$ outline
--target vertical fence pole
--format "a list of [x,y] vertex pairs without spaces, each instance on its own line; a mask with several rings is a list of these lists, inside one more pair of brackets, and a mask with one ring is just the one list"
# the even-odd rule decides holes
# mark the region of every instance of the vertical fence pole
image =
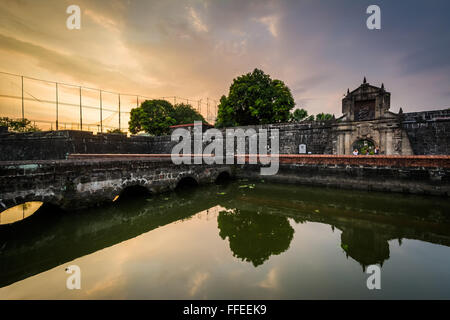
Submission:
[[24,120],[24,78],[25,77],[21,76],[22,88],[22,120]]
[[136,96],[136,106],[138,109],[139,105],[139,96]]
[[119,132],[121,129],[121,96],[119,92],[118,97],[119,100],[117,101],[119,102],[118,106],[119,110],[118,114],[119,116]]
[[209,105],[209,98],[207,98],[207,111],[206,120],[208,123],[209,119],[210,108]]
[[58,99],[59,101],[58,92],[58,84],[56,81],[55,85],[56,83],[56,130],[58,130],[59,114],[59,104]]
[[80,106],[80,130],[83,130],[82,112],[82,87],[80,86],[79,90]]
[[102,115],[102,90],[100,90],[100,131],[102,134],[103,130]]
[[214,111],[213,115],[214,113],[214,119],[213,119],[214,121],[217,117],[218,109],[218,105],[217,100],[214,100]]

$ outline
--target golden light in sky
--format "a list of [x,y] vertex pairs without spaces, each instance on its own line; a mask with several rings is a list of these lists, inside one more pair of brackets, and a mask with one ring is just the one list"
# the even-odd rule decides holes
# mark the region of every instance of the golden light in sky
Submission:
[[[210,104],[210,118],[214,118],[214,106],[227,91],[234,78],[257,68],[286,83],[293,93],[297,107],[303,107],[311,114],[322,112],[340,114],[340,100],[347,89],[358,87],[364,75],[374,86],[383,83],[392,94],[392,111],[397,112],[401,106],[405,112],[422,110],[441,109],[448,106],[450,65],[446,58],[450,45],[445,39],[449,39],[441,3],[428,4],[426,10],[422,10],[425,4],[412,2],[407,6],[395,3],[383,3],[383,29],[372,32],[365,27],[366,5],[347,1],[337,3],[324,1],[245,1],[229,0],[223,1],[205,0],[129,1],[3,0],[0,4],[0,71],[52,81],[42,83],[25,78],[25,117],[34,120],[55,122],[55,82],[74,84],[75,88],[61,85],[58,98],[61,102],[58,118],[61,123],[78,124],[80,116],[79,86],[103,90],[103,126],[118,126],[118,93],[129,94],[121,97],[122,127],[128,122],[127,112],[136,105],[136,95],[140,95],[142,100],[148,98],[174,97],[185,98],[198,109],[198,100],[202,99],[202,114],[207,115],[206,103]],[[0,73],[0,115],[19,118],[22,113],[21,78]],[[82,89],[82,117],[85,124],[99,125],[99,91]],[[81,8],[81,29],[69,30],[65,24],[69,16],[66,10],[73,3]],[[414,12],[425,12],[420,17]]]

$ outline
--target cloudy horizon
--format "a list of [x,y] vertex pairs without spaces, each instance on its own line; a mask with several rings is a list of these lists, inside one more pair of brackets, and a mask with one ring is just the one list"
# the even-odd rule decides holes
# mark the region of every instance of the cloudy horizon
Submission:
[[[297,106],[304,108],[311,114],[326,112],[340,115],[342,94],[358,87],[366,76],[369,83],[380,87],[382,82],[392,95],[391,111],[398,112],[400,107],[406,112],[450,108],[450,21],[447,16],[450,11],[450,3],[446,1],[434,1],[430,3],[422,1],[318,1],[214,0],[118,1],[56,0],[42,1],[20,0],[3,0],[0,5],[0,70],[40,78],[83,85],[118,92],[129,92],[153,97],[180,96],[192,99],[209,98],[219,100],[222,95],[227,94],[233,78],[259,68],[272,77],[284,81],[291,90]],[[368,30],[366,26],[366,7],[375,3],[381,7],[381,30]],[[66,8],[74,3],[82,9],[80,30],[66,29]],[[1,103],[2,115],[6,107]]]

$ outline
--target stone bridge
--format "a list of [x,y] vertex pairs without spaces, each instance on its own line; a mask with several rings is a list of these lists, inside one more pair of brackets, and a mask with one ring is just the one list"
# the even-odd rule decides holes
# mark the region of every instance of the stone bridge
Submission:
[[174,165],[169,154],[115,154],[79,154],[69,156],[68,160],[45,160],[11,161],[0,162],[0,212],[16,205],[31,201],[38,201],[59,206],[64,209],[76,209],[93,206],[112,201],[127,191],[157,193],[173,190],[178,186],[213,183],[219,178],[230,177],[253,179],[264,179],[268,181],[360,190],[436,195],[446,197],[450,196],[450,156],[356,156],[318,155],[279,155],[279,169],[277,174],[272,176],[260,176],[260,165],[240,164],[227,165],[215,164]]
[[74,157],[67,160],[47,160],[0,162],[0,211],[16,205],[31,201],[38,201],[59,206],[64,209],[76,209],[93,206],[114,200],[120,195],[132,188],[136,191],[146,191],[150,193],[158,193],[173,190],[178,186],[185,185],[213,183],[219,178],[224,176],[228,177],[232,174],[230,165],[176,165],[172,163],[170,156],[157,155],[149,155],[134,157],[128,155],[119,158],[102,155],[102,157],[90,158],[85,156],[80,158]]

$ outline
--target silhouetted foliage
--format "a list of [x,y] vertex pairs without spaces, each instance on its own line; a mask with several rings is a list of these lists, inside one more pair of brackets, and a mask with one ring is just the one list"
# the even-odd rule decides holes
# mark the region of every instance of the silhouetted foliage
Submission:
[[119,134],[126,135],[126,133],[122,131],[121,130],[116,128],[117,129],[113,129],[107,130],[107,133],[112,134]]
[[31,123],[31,121],[25,118],[25,119],[14,120],[7,117],[4,117],[0,118],[0,126],[3,126],[8,127],[8,131],[15,132],[31,132],[42,131],[37,127]]

